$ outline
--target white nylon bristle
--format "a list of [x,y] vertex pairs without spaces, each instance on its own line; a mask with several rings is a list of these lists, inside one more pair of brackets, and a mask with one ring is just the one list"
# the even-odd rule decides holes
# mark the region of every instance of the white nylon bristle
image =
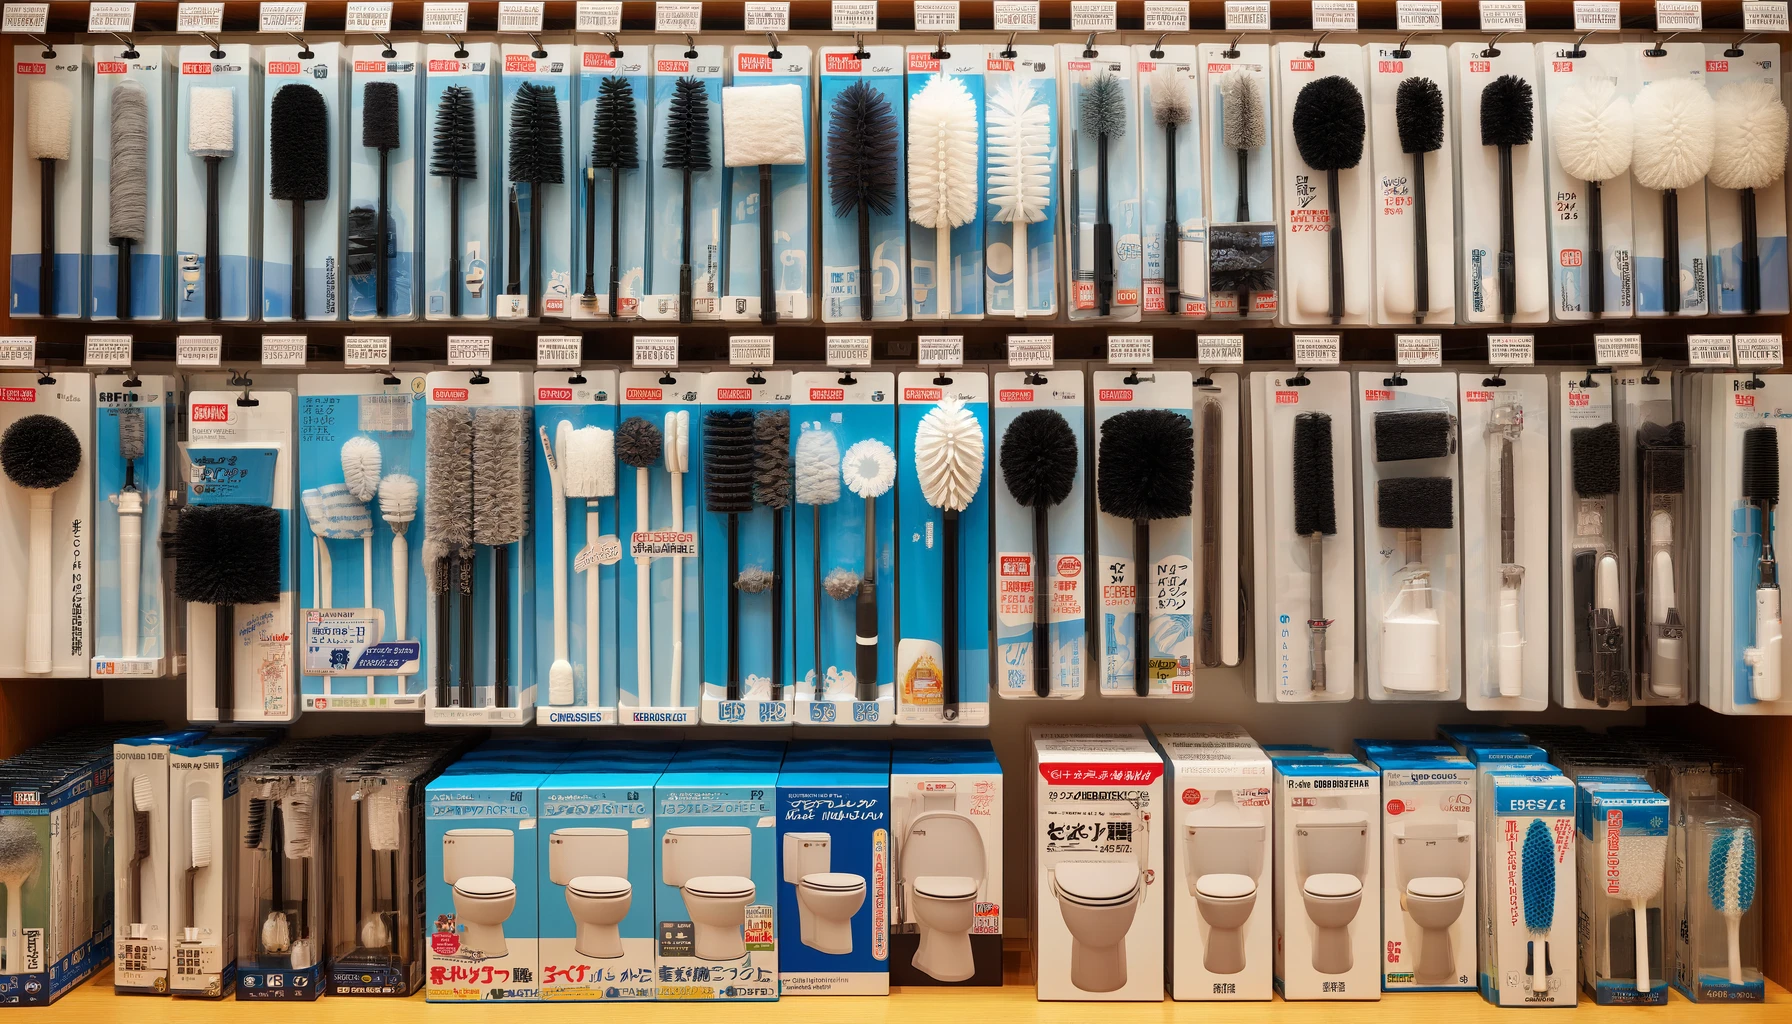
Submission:
[[976,105],[963,83],[958,78],[940,73],[928,82],[909,103],[908,164],[909,219],[925,228],[958,227],[973,220],[978,203],[978,129]]
[[970,410],[958,398],[946,398],[926,414],[918,427],[915,444],[915,468],[926,502],[945,511],[962,511],[968,506],[980,487],[984,462],[985,446],[982,428]]
[[884,442],[874,439],[864,439],[850,446],[841,460],[841,473],[848,488],[857,496],[870,499],[882,496],[895,482],[896,464],[893,450]]
[[688,411],[668,412],[664,420],[662,433],[664,462],[669,473],[689,473],[689,426],[690,420]]
[[399,850],[402,831],[403,807],[399,787],[383,786],[373,792],[367,800],[368,826],[368,844],[370,849],[380,851],[395,851]]
[[1709,176],[1712,184],[1726,189],[1761,189],[1778,181],[1785,171],[1788,141],[1788,114],[1775,85],[1757,81],[1726,84],[1716,93],[1715,104],[1720,115],[1716,130],[1713,158]]
[[196,87],[189,91],[189,115],[188,150],[191,155],[198,158],[215,157],[227,158],[234,155],[235,90],[231,87]]
[[381,477],[382,455],[378,443],[365,436],[357,435],[345,442],[341,450],[341,463],[345,482],[351,494],[358,500],[364,502],[371,501],[377,493]]
[[283,816],[284,836],[284,855],[289,859],[301,859],[313,856],[313,806],[309,796],[289,796],[281,802],[280,809]]
[[1188,79],[1184,73],[1180,73],[1173,67],[1165,65],[1154,72],[1150,81],[1151,101],[1154,120],[1158,128],[1179,127],[1190,123],[1193,117],[1193,106]]
[[1664,835],[1621,835],[1618,840],[1616,890],[1613,895],[1624,900],[1648,900],[1660,893],[1665,884],[1665,878],[1668,836]]
[[1608,78],[1591,78],[1566,92],[1549,111],[1555,153],[1565,173],[1585,181],[1605,181],[1620,176],[1629,168],[1633,155],[1634,122],[1630,99],[1618,94],[1615,82]]
[[563,451],[559,453],[566,497],[592,499],[613,496],[616,492],[616,476],[613,432],[597,426],[585,426],[568,431]]
[[1632,166],[1634,181],[1646,188],[1661,191],[1689,188],[1703,178],[1711,166],[1715,133],[1716,110],[1711,97],[1701,82],[1681,77],[1653,81],[1639,92],[1633,104],[1635,138]]
[[727,167],[803,164],[807,161],[802,90],[795,84],[766,86],[731,86],[722,88],[723,156]]
[[206,868],[211,866],[213,857],[214,832],[210,801],[206,796],[196,796],[190,800],[189,836],[190,840],[190,868]]
[[1051,149],[1050,110],[1044,102],[1034,102],[1034,81],[1017,75],[1009,77],[990,98],[988,111],[989,129],[988,135],[990,164],[989,199],[996,206],[995,221],[1007,223],[1036,223],[1044,219],[1050,201]]
[[815,506],[831,504],[839,500],[841,493],[840,467],[842,456],[833,432],[814,426],[803,429],[798,439],[794,456],[794,494],[796,503]]
[[31,82],[28,92],[27,109],[27,154],[30,159],[65,161],[70,159],[73,127],[72,96],[65,85],[57,81],[40,80]]
[[131,791],[133,808],[137,812],[150,812],[153,802],[153,785],[147,775],[138,775],[133,778]]
[[419,496],[419,484],[415,478],[406,474],[396,473],[384,476],[379,485],[379,502],[382,518],[395,528],[415,520]]

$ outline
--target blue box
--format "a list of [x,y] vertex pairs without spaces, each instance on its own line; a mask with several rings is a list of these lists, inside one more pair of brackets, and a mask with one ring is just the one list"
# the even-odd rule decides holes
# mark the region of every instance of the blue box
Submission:
[[781,988],[793,994],[887,995],[889,991],[891,866],[892,862],[890,779],[891,753],[888,743],[792,743],[778,780],[777,819],[779,868],[778,909],[787,933],[780,964]]
[[539,789],[551,768],[492,765],[486,771],[442,775],[428,785],[425,804],[427,961],[425,993],[429,1001],[536,1000],[540,998],[538,940]]

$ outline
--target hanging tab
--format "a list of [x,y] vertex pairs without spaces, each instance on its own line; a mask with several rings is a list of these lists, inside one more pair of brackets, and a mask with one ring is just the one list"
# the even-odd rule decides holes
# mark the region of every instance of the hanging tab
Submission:
[[1184,0],[1146,0],[1143,11],[1142,28],[1147,33],[1154,32],[1159,33],[1151,51],[1152,59],[1162,59],[1164,55],[1163,46],[1166,39],[1173,34],[1189,32],[1189,4]]
[[1487,47],[1482,50],[1479,56],[1488,59],[1496,58],[1500,56],[1502,52],[1497,48],[1498,40],[1508,33],[1502,32],[1497,32],[1490,40]]

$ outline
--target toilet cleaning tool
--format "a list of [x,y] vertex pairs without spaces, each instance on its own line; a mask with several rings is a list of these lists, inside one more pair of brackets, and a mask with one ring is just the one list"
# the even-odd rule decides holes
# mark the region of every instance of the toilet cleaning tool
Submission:
[[1193,117],[1193,105],[1187,78],[1166,65],[1153,73],[1151,85],[1152,114],[1156,126],[1165,133],[1165,221],[1162,245],[1162,265],[1165,313],[1180,314],[1181,273],[1180,269],[1181,223],[1177,207],[1177,129],[1190,123]]
[[[541,268],[544,194],[545,185],[564,185],[563,155],[565,146],[559,102],[552,87],[525,82],[520,84],[511,104],[508,140],[509,150],[508,172],[511,183],[522,183],[528,185],[529,217],[528,239],[529,255],[528,315],[533,318],[542,315],[543,280]],[[507,272],[514,279],[521,270],[514,267]]]
[[149,858],[152,841],[152,818],[154,803],[154,787],[146,773],[132,777],[131,795],[133,822],[130,868],[130,883],[131,893],[130,916],[126,924],[135,925],[144,922],[143,897],[145,880],[143,867]]
[[234,157],[235,88],[231,87],[195,87],[189,93],[188,151],[190,155],[201,159],[205,162],[206,191],[204,273],[204,319],[215,321],[222,318],[221,244],[220,238],[221,199],[219,178],[222,161]]
[[1744,500],[1755,507],[1761,538],[1761,550],[1756,570],[1755,620],[1754,643],[1744,651],[1744,662],[1751,667],[1750,693],[1756,701],[1778,701],[1782,693],[1781,640],[1782,636],[1781,599],[1773,541],[1775,511],[1779,497],[1779,449],[1777,428],[1770,426],[1756,426],[1745,431],[1742,461],[1742,487]]
[[199,872],[211,868],[213,859],[213,843],[214,833],[210,798],[196,795],[189,800],[189,858],[184,880],[185,904],[184,929],[190,941],[196,940],[199,930],[197,919],[197,877]]
[[1132,636],[1134,691],[1137,696],[1148,696],[1154,671],[1149,628],[1154,588],[1148,581],[1155,575],[1150,540],[1152,521],[1188,517],[1192,510],[1194,457],[1192,420],[1182,413],[1158,409],[1135,409],[1119,413],[1102,423],[1097,462],[1098,506],[1103,513],[1133,522],[1131,581],[1135,592]]
[[[1726,928],[1728,982],[1739,987],[1745,982],[1741,957],[1740,925],[1743,917],[1749,912],[1755,899],[1757,879],[1757,847],[1753,828],[1745,825],[1718,829],[1713,837],[1708,863],[1707,886],[1712,907],[1725,918]],[[16,889],[9,887],[9,907],[14,903],[12,896]]]
[[1610,539],[1617,527],[1613,505],[1620,483],[1619,429],[1614,422],[1570,430],[1570,457],[1573,487],[1577,496],[1575,520],[1578,548],[1574,553],[1572,567],[1573,613],[1577,620],[1575,650],[1577,684],[1582,697],[1606,708],[1612,701],[1627,702],[1630,689],[1623,665],[1623,630],[1618,621],[1618,564]]
[[727,561],[726,634],[727,638],[725,699],[733,702],[742,699],[739,665],[739,517],[753,510],[754,415],[745,411],[713,411],[706,414],[703,423],[703,480],[706,509],[710,514],[726,515]]
[[1773,185],[1785,172],[1789,117],[1775,85],[1760,81],[1731,83],[1719,89],[1713,103],[1721,115],[1716,125],[1712,161],[1709,173],[1711,185],[1740,191],[1741,247],[1741,293],[1743,312],[1751,316],[1759,313],[1761,276],[1755,190]]
[[1517,563],[1516,447],[1523,430],[1523,409],[1515,395],[1501,393],[1489,419],[1487,433],[1495,449],[1494,458],[1499,505],[1498,531],[1500,539],[1495,568],[1500,582],[1496,613],[1495,674],[1498,697],[1517,697],[1522,695],[1522,658],[1525,641],[1522,630],[1521,600],[1525,569]]
[[839,601],[856,592],[855,639],[855,700],[875,701],[879,694],[878,666],[879,622],[876,573],[877,561],[876,501],[895,483],[896,470],[895,452],[882,441],[868,438],[857,442],[848,448],[840,463],[841,476],[849,490],[865,501],[864,524],[865,549],[862,573],[854,574],[844,569],[837,569],[828,574],[823,586],[832,597]]
[[927,413],[917,427],[914,454],[916,475],[926,502],[942,514],[942,716],[946,722],[957,721],[960,712],[959,657],[959,518],[980,489],[985,456],[985,441],[982,428],[971,411],[956,397],[946,397]]
[[511,545],[521,544],[527,534],[529,477],[532,462],[526,410],[509,407],[486,407],[473,410],[473,543],[493,549],[493,582],[497,592],[493,613],[494,707],[504,708],[513,706],[510,678],[511,587],[508,566]]
[[1678,496],[1684,492],[1687,453],[1685,423],[1677,421],[1669,424],[1642,423],[1637,430],[1639,469],[1647,505],[1639,503],[1639,537],[1647,538],[1645,584],[1637,588],[1644,596],[1644,627],[1650,650],[1647,690],[1654,696],[1677,697],[1684,692],[1686,668],[1683,659],[1685,627],[1678,609],[1674,557]]
[[692,175],[709,171],[711,167],[709,106],[706,87],[700,79],[687,76],[677,78],[664,127],[664,151],[663,168],[680,172],[682,183],[679,295],[679,323],[691,323],[694,317],[691,224]]
[[[663,442],[660,429],[643,417],[632,416],[620,425],[616,440],[616,454],[619,462],[635,469],[635,533],[651,532],[650,509],[650,467],[660,460]],[[652,614],[650,594],[651,574],[651,558],[637,555],[635,559],[636,571],[636,591],[634,604],[636,620],[637,706],[653,708],[652,677]],[[673,706],[677,706],[677,683],[673,681]]]
[[1454,528],[1454,481],[1449,477],[1384,477],[1377,481],[1378,527],[1398,532],[1404,566],[1399,571],[1400,589],[1383,615],[1381,625],[1381,683],[1385,690],[1406,693],[1441,693],[1447,689],[1448,679],[1445,663],[1445,630],[1438,611],[1439,592],[1432,584],[1432,571],[1424,561],[1423,530],[1449,530]]
[[1236,153],[1237,191],[1235,221],[1242,222],[1250,221],[1249,192],[1249,157],[1251,152],[1264,146],[1267,140],[1267,130],[1264,99],[1261,84],[1253,71],[1243,68],[1233,68],[1220,78],[1222,145]]
[[[314,564],[313,581],[313,603],[315,608],[327,610],[333,607],[333,562],[328,543],[331,538],[345,539],[358,536],[336,522],[339,517],[352,525],[357,515],[356,505],[346,486],[333,484],[320,488],[305,489],[300,495],[301,505],[311,532]],[[331,693],[332,677],[324,677],[325,694]],[[361,506],[358,513],[365,514],[365,506]]]
[[117,497],[120,561],[120,621],[123,659],[138,658],[141,626],[140,607],[142,550],[143,493],[136,482],[136,461],[145,456],[146,424],[143,409],[127,408],[118,411],[116,422],[118,432],[119,458],[124,462],[125,478]]
[[563,455],[569,445],[570,422],[562,420],[556,428],[555,438],[551,441],[546,424],[537,428],[550,483],[552,591],[553,603],[553,656],[548,675],[548,704],[558,706],[571,705],[574,695],[574,677],[569,650],[568,577],[568,551],[565,480],[556,449]]
[[290,203],[291,213],[290,319],[300,321],[306,320],[306,253],[305,204],[324,201],[328,198],[330,133],[328,109],[322,93],[308,84],[294,83],[281,86],[272,100],[269,129],[269,197]]
[[267,853],[269,888],[268,911],[261,924],[257,942],[257,952],[285,956],[291,948],[291,927],[285,908],[285,871],[283,849],[284,828],[281,816],[276,809],[278,802],[274,795],[274,787],[271,783],[258,786],[259,795],[249,798],[243,842],[245,848]]
[[1309,690],[1316,693],[1327,690],[1326,633],[1332,621],[1324,615],[1324,537],[1336,534],[1332,423],[1330,415],[1323,413],[1301,413],[1294,418],[1292,450],[1293,520],[1295,534],[1308,540],[1309,606]]
[[[431,642],[435,657],[435,707],[446,708],[453,704],[450,687],[451,673],[452,594],[458,590],[462,600],[462,633],[466,634],[471,621],[470,598],[470,563],[472,539],[473,447],[473,412],[465,407],[443,406],[426,409],[425,563],[432,567],[435,599],[435,630]],[[461,706],[471,707],[473,668],[467,655],[471,648],[470,638],[463,634],[458,693]]]
[[[602,567],[597,555],[601,529],[599,500],[616,494],[615,433],[595,425],[573,428],[568,425],[563,428],[563,439],[557,449],[565,497],[584,501],[585,519],[585,547],[581,555],[586,561],[584,646],[586,669],[586,707],[600,706],[600,678],[599,657],[603,643],[600,621],[600,575]],[[565,560],[559,557],[556,562],[556,597],[564,610]],[[568,687],[564,703],[572,703],[572,692]],[[550,703],[561,703],[550,698]]]
[[758,231],[760,266],[760,323],[767,325],[775,324],[778,318],[774,250],[775,221],[772,167],[779,165],[798,165],[808,163],[803,92],[797,84],[761,86],[729,86],[722,89],[724,162],[727,167],[758,167]]
[[450,85],[445,88],[436,109],[430,175],[447,179],[444,184],[448,194],[448,228],[447,235],[448,271],[445,284],[449,317],[460,317],[462,310],[461,296],[465,285],[461,270],[460,215],[460,184],[462,180],[477,180],[479,167],[478,136],[472,89],[461,85]]
[[[1645,994],[1651,992],[1649,952],[1648,903],[1660,894],[1665,884],[1668,835],[1619,834],[1616,853],[1618,868],[1613,897],[1628,902],[1633,912],[1635,937],[1636,991]],[[1610,916],[1606,920],[1606,977],[1610,976]]]
[[1681,312],[1681,283],[1678,190],[1696,186],[1712,166],[1717,111],[1703,81],[1685,76],[1656,80],[1644,86],[1633,102],[1635,137],[1632,170],[1637,185],[1662,192],[1662,310],[1670,316]]
[[24,974],[23,889],[36,874],[43,860],[43,851],[36,832],[23,816],[0,817],[0,887],[4,887],[6,896],[5,971],[10,974]]
[[132,295],[132,247],[143,243],[147,236],[147,213],[148,203],[147,156],[149,132],[146,94],[139,82],[124,80],[111,91],[108,235],[110,243],[118,249],[114,316],[120,321],[133,319],[130,303]]
[[771,667],[770,700],[777,702],[783,701],[783,601],[785,529],[784,514],[791,501],[791,453],[789,437],[789,412],[785,409],[760,411],[754,417],[753,502],[772,509],[773,541],[771,576]]
[[873,318],[875,292],[871,256],[871,215],[887,216],[894,210],[899,138],[896,114],[886,97],[862,80],[855,80],[835,97],[829,113],[827,165],[829,197],[835,217],[856,217],[857,270],[854,278],[861,321]]
[[280,858],[298,861],[299,895],[293,918],[297,925],[297,934],[292,937],[289,952],[291,970],[306,970],[317,963],[317,948],[310,934],[311,874],[309,863],[314,854],[315,839],[313,805],[309,796],[299,792],[281,800],[279,809],[284,831],[283,843],[275,855]]
[[1113,298],[1116,276],[1113,231],[1109,206],[1109,144],[1124,137],[1128,118],[1124,91],[1119,79],[1110,73],[1101,73],[1083,88],[1079,97],[1078,130],[1083,137],[1094,140],[1097,148],[1097,193],[1093,231],[1093,269],[1096,282],[1098,316],[1109,315]]
[[1619,95],[1614,79],[1594,76],[1568,89],[1549,112],[1553,151],[1564,172],[1587,183],[1586,221],[1588,236],[1585,270],[1586,308],[1591,319],[1599,320],[1604,314],[1604,276],[1606,265],[1603,242],[1602,182],[1619,177],[1629,170],[1633,155],[1634,121],[1630,98]]
[[[386,948],[396,952],[402,931],[399,921],[398,865],[402,834],[402,804],[391,786],[381,786],[370,793],[364,800],[367,819],[367,842],[373,877],[371,906],[363,917],[360,929],[360,945],[371,949]],[[380,860],[383,854],[386,864],[387,895],[384,908],[379,894]]]
[[[350,492],[363,506],[363,512],[378,494],[382,467],[382,454],[377,442],[364,435],[355,435],[345,442],[340,454],[344,478]],[[363,593],[362,608],[374,608],[373,565],[373,549],[374,527],[370,514],[361,526],[360,537],[363,543]],[[375,693],[376,677],[366,676],[367,693],[370,697]],[[375,637],[376,643],[384,637]]]
[[26,116],[26,143],[27,157],[38,162],[40,170],[40,260],[38,286],[39,316],[50,317],[55,315],[55,269],[57,221],[55,180],[57,163],[68,161],[71,157],[73,122],[72,97],[64,85],[57,81],[39,80],[30,83],[27,93]]
[[822,654],[821,599],[823,590],[821,516],[821,506],[837,503],[841,494],[841,455],[834,432],[816,423],[804,425],[798,437],[794,458],[794,498],[797,503],[809,505],[812,511],[811,545],[814,590],[812,612],[813,663],[812,699],[825,699],[825,672]]
[[[672,530],[678,534],[686,530],[685,516],[684,477],[690,472],[690,411],[667,412],[663,420],[663,460],[669,475]],[[683,692],[685,607],[683,557],[675,554],[672,558],[671,589],[672,629],[669,679],[675,707]]]
[[1067,498],[1077,476],[1079,454],[1075,434],[1062,414],[1054,409],[1031,409],[1014,418],[1004,433],[998,458],[1006,487],[1018,506],[1033,510],[1031,553],[1033,573],[1031,646],[1034,695],[1047,698],[1052,693],[1051,664],[1054,659],[1050,634],[1050,566],[1052,559],[1048,513]]
[[608,290],[608,315],[612,320],[619,317],[619,269],[621,239],[620,180],[623,172],[637,170],[639,144],[637,115],[633,89],[627,78],[606,75],[600,82],[595,107],[590,161],[586,173],[585,266],[583,301],[587,306],[595,304],[594,275],[595,211],[596,176],[599,169],[607,170],[610,178],[611,194],[610,259]]
[[1436,83],[1424,76],[1402,80],[1396,92],[1396,124],[1402,152],[1412,156],[1412,176],[1411,195],[1413,215],[1414,304],[1413,308],[1414,324],[1423,324],[1429,311],[1428,205],[1425,188],[1425,155],[1441,149],[1444,126],[1444,109],[1442,92]]
[[405,474],[395,473],[387,475],[379,482],[378,497],[382,518],[393,533],[391,563],[395,626],[394,639],[401,642],[407,639],[408,581],[409,560],[407,534],[408,526],[415,520],[420,487],[415,478]]
[[1541,819],[1533,819],[1526,832],[1522,847],[1520,866],[1520,884],[1525,926],[1532,943],[1532,990],[1539,993],[1548,991],[1549,965],[1547,943],[1553,927],[1556,908],[1557,871],[1555,844],[1548,825]]
[[1327,179],[1329,263],[1328,311],[1332,325],[1340,323],[1344,313],[1345,299],[1339,172],[1354,168],[1360,163],[1366,129],[1364,106],[1360,91],[1350,80],[1333,74],[1307,83],[1297,96],[1292,116],[1292,130],[1301,159],[1313,170],[1325,173]]
[[1532,85],[1521,77],[1509,74],[1498,77],[1483,90],[1480,99],[1480,127],[1483,147],[1497,147],[1499,164],[1500,247],[1497,266],[1500,312],[1504,322],[1512,323],[1517,307],[1514,187],[1512,148],[1532,143],[1534,127],[1534,106]]
[[1051,201],[1052,163],[1051,110],[1036,97],[1033,81],[1015,74],[999,85],[989,99],[988,122],[989,201],[995,206],[994,221],[1012,225],[1011,257],[1014,316],[1026,318],[1031,305],[1030,247],[1027,238],[1030,225],[1044,220]]
[[919,226],[936,230],[935,281],[938,297],[935,310],[941,319],[954,315],[957,305],[954,298],[954,264],[951,248],[951,231],[974,220],[979,203],[979,129],[976,104],[960,78],[939,72],[909,101],[908,168],[909,218]]
[[68,424],[54,416],[36,412],[13,422],[0,436],[0,469],[11,483],[27,493],[29,505],[29,539],[26,599],[24,669],[27,673],[45,673],[52,670],[52,557],[55,492],[81,469],[83,452],[80,440]]
[[218,722],[230,721],[234,712],[235,666],[239,647],[236,626],[236,606],[278,602],[281,592],[282,511],[260,505],[189,505],[177,520],[169,551],[176,563],[174,586],[177,599],[214,606],[210,651],[203,642],[203,616],[190,616],[189,679],[196,681],[205,678],[208,669],[214,683]]
[[378,150],[378,201],[375,226],[375,312],[377,317],[386,317],[389,311],[390,251],[388,236],[390,222],[389,203],[390,187],[388,169],[391,152],[400,147],[400,116],[399,89],[396,83],[375,81],[367,83],[363,99],[362,146]]
[[1220,592],[1221,460],[1222,409],[1218,399],[1208,398],[1199,402],[1202,422],[1200,459],[1202,507],[1200,540],[1202,561],[1201,598],[1202,616],[1198,633],[1197,663],[1203,667],[1217,667],[1222,663],[1217,632],[1217,616],[1221,601]]

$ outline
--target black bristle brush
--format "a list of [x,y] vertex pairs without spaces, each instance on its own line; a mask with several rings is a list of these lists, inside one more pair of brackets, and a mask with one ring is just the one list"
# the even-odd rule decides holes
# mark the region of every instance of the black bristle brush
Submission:
[[1235,295],[1236,316],[1248,317],[1254,293],[1275,289],[1274,247],[1264,245],[1265,232],[1260,230],[1226,227],[1214,227],[1209,229],[1209,269],[1210,293],[1231,293]]
[[[564,140],[559,103],[553,87],[524,82],[519,87],[511,103],[508,142],[510,148],[508,166],[511,182],[528,184],[529,220],[529,251],[528,316],[540,316],[542,295],[541,244],[544,185],[564,185]],[[509,275],[514,279],[519,272],[513,269]]]
[[899,160],[899,133],[894,109],[884,95],[862,80],[855,80],[834,99],[829,116],[827,166],[830,200],[836,217],[857,216],[858,268],[855,278],[861,320],[872,320],[874,300],[870,242],[872,213],[883,216],[893,213]]
[[445,178],[449,201],[447,294],[449,316],[461,316],[463,283],[460,256],[460,181],[477,179],[479,159],[473,91],[466,86],[450,85],[445,89],[437,106],[430,175]]
[[709,513],[727,515],[727,645],[726,700],[741,700],[739,661],[739,593],[735,583],[740,574],[739,559],[739,516],[752,512],[754,473],[754,415],[745,411],[712,411],[705,414],[703,426],[703,466],[705,505]]
[[790,418],[788,410],[779,409],[757,412],[754,421],[753,501],[772,510],[773,532],[771,595],[771,700],[783,701],[783,606],[785,511],[792,501],[792,463],[790,441]]
[[269,127],[270,149],[269,189],[271,198],[291,204],[291,320],[306,320],[306,288],[305,203],[326,201],[329,189],[329,114],[323,95],[311,85],[295,83],[282,86],[272,101]]
[[1414,77],[1401,81],[1396,94],[1396,120],[1402,152],[1412,156],[1412,179],[1411,192],[1413,216],[1414,274],[1414,324],[1423,324],[1429,311],[1428,207],[1425,186],[1426,155],[1441,149],[1444,125],[1443,96],[1437,84],[1428,78]]
[[1187,517],[1192,511],[1194,444],[1192,420],[1186,414],[1158,409],[1136,409],[1117,414],[1102,424],[1098,455],[1098,504],[1103,513],[1132,521],[1135,600],[1133,632],[1135,695],[1149,696],[1151,675],[1148,625],[1150,616],[1150,531],[1151,521]]
[[677,79],[664,128],[664,169],[679,171],[682,179],[682,204],[681,259],[679,289],[679,322],[688,323],[693,321],[693,286],[691,209],[692,175],[711,170],[709,101],[705,84],[699,79],[687,76]]
[[1112,74],[1104,73],[1099,75],[1083,89],[1079,101],[1078,128],[1081,135],[1095,140],[1097,148],[1097,192],[1094,228],[1094,267],[1097,289],[1098,315],[1107,316],[1110,312],[1115,282],[1115,263],[1113,247],[1113,230],[1109,208],[1109,143],[1124,137],[1127,121],[1125,95],[1119,79]]
[[1345,306],[1343,254],[1339,201],[1339,171],[1355,168],[1361,161],[1366,125],[1363,97],[1354,83],[1335,74],[1307,83],[1297,96],[1292,117],[1293,135],[1302,160],[1311,168],[1327,175],[1329,263],[1329,315],[1331,324],[1340,324]]
[[618,76],[607,76],[601,80],[594,114],[591,156],[586,175],[585,260],[584,300],[588,305],[595,302],[594,279],[595,193],[597,172],[600,168],[609,172],[611,192],[610,259],[608,289],[608,314],[611,319],[619,317],[620,205],[620,180],[623,172],[638,169],[639,129],[633,89],[628,79]]
[[999,462],[1005,484],[1017,504],[1033,511],[1032,565],[1033,569],[1033,606],[1032,665],[1034,693],[1043,698],[1051,695],[1050,591],[1048,567],[1051,563],[1048,512],[1067,498],[1075,482],[1078,468],[1077,437],[1062,414],[1053,409],[1032,409],[1018,415],[1003,434]]
[[1324,538],[1337,533],[1333,459],[1332,417],[1324,413],[1301,413],[1294,418],[1292,446],[1293,522],[1295,535],[1307,539],[1309,548],[1309,684],[1311,692],[1324,691],[1327,687],[1326,656],[1326,632],[1331,623],[1324,613]]
[[[218,722],[227,722],[234,717],[236,634],[236,607],[277,602],[281,594],[282,515],[278,509],[257,505],[189,505],[177,519],[171,545],[175,565],[174,591],[181,600],[215,606],[211,660]],[[189,652],[197,670],[189,673],[196,681],[203,678],[204,644],[194,643]]]
[[1576,543],[1583,546],[1574,552],[1571,576],[1572,597],[1576,619],[1575,668],[1580,695],[1602,707],[1628,698],[1628,683],[1623,677],[1620,661],[1624,637],[1615,617],[1618,605],[1617,558],[1607,538],[1615,529],[1610,502],[1619,491],[1621,480],[1620,432],[1616,423],[1570,430],[1571,481],[1578,501],[1574,517]]
[[363,101],[362,143],[364,147],[377,150],[379,154],[377,208],[375,223],[375,316],[387,317],[389,308],[388,296],[390,277],[388,236],[389,214],[389,155],[400,146],[399,90],[396,83],[375,81],[367,84]]
[[1783,634],[1782,604],[1774,546],[1775,512],[1780,496],[1780,454],[1777,428],[1771,425],[1748,427],[1743,436],[1741,487],[1743,498],[1757,513],[1761,542],[1756,571],[1755,625],[1753,642],[1744,652],[1744,661],[1751,667],[1750,694],[1756,701],[1778,701],[1783,693],[1780,651]]
[[1517,75],[1502,75],[1487,86],[1481,95],[1480,122],[1483,146],[1497,147],[1499,160],[1500,247],[1497,264],[1500,310],[1503,321],[1511,322],[1517,310],[1514,195],[1512,147],[1531,144],[1534,128],[1533,88],[1529,82]]
[[1444,411],[1381,411],[1375,414],[1373,421],[1374,458],[1378,464],[1447,457],[1456,453],[1456,419]]

